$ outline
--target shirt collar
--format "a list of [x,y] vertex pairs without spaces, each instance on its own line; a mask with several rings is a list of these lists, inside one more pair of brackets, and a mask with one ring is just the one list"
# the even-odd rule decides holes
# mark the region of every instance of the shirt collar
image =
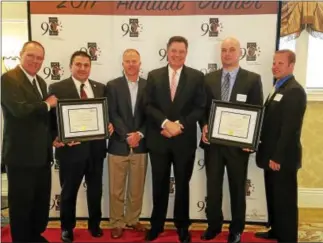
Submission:
[[130,81],[127,76],[128,75],[124,74],[125,78],[126,79],[128,83],[133,83],[131,84],[136,83],[136,85],[139,81],[139,74],[136,81],[137,82]]
[[229,73],[231,78],[232,78],[236,77],[238,72],[240,68],[241,67],[238,67],[230,71],[223,69],[223,75],[222,73],[223,78],[227,73]]
[[[182,67],[176,70],[176,75],[182,74],[181,73],[181,72],[183,68],[183,65]],[[170,65],[168,65],[168,72],[172,74],[175,70],[170,67]]]
[[275,82],[275,87],[276,89],[280,88],[283,84],[293,77],[293,74],[289,74],[291,75],[288,75],[280,79]]
[[90,88],[90,84],[88,79],[84,82],[82,82],[78,80],[72,76],[72,79],[74,83],[76,86],[76,87],[80,88],[81,84],[83,83],[85,87],[86,88]]
[[37,79],[36,76],[32,76],[26,72],[26,70],[21,66],[23,65],[19,65],[19,66],[21,69],[25,74],[30,82],[34,81],[33,80],[33,79]]

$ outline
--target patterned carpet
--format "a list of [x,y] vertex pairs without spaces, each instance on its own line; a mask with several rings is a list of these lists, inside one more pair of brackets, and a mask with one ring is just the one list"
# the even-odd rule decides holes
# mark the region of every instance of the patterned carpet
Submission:
[[[312,223],[301,222],[299,226],[299,242],[323,242],[323,218],[319,216],[312,221],[317,221]],[[266,228],[264,226],[252,225],[247,225],[245,231],[248,232],[266,231]],[[2,210],[1,215],[1,222],[2,226],[7,225],[8,223],[8,210]],[[203,230],[207,227],[205,223],[194,223],[191,228],[195,230]],[[60,228],[60,221],[50,221],[47,228]],[[83,220],[79,220],[77,223],[77,228],[87,228],[87,222]],[[109,222],[104,220],[101,224],[101,228],[110,228]],[[167,223],[165,229],[174,229],[173,223]],[[228,225],[225,225],[223,231],[228,230]],[[149,222],[142,222],[148,226],[149,228]],[[317,215],[318,214],[312,211],[312,215],[313,214]],[[305,212],[304,214],[308,215],[310,214]],[[302,216],[302,213],[299,214]],[[310,220],[305,220],[308,221]]]

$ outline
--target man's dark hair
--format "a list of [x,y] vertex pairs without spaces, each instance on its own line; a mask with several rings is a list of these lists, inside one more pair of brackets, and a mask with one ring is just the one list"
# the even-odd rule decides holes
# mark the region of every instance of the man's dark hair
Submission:
[[75,51],[72,55],[70,59],[70,66],[72,65],[75,58],[76,57],[80,56],[85,57],[87,57],[89,60],[91,64],[91,59],[90,55],[86,52],[82,51]]
[[174,36],[170,38],[167,44],[167,49],[168,49],[170,45],[174,42],[180,42],[185,44],[186,50],[188,47],[188,43],[187,39],[181,36]]

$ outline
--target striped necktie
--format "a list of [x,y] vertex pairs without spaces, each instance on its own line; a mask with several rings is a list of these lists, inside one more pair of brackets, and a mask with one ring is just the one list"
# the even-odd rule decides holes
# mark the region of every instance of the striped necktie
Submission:
[[221,97],[223,101],[228,101],[229,99],[230,83],[230,75],[231,74],[227,73],[221,86]]

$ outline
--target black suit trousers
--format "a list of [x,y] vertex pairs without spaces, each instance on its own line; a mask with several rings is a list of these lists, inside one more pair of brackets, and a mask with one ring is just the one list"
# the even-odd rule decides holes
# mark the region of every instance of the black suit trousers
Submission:
[[277,171],[265,170],[265,183],[267,204],[268,210],[271,229],[278,240],[278,242],[297,242],[298,234],[298,217],[297,188],[297,171],[289,170],[283,170]]
[[48,223],[50,202],[51,182],[51,168],[49,164],[41,167],[28,167],[22,168],[11,166],[7,166],[8,186],[8,193],[9,215],[11,235],[13,242],[33,242],[37,239],[39,239],[40,234],[45,231]]
[[173,149],[169,149],[167,153],[159,153],[151,151],[149,154],[151,163],[152,170],[153,192],[153,209],[151,219],[150,219],[152,228],[159,230],[163,229],[166,218],[167,212],[170,188],[170,179],[171,165],[173,164],[174,175],[175,179],[175,194],[174,217],[174,221],[175,225],[178,229],[183,228],[185,229],[189,227],[190,223],[189,214],[189,185],[193,170],[195,157],[195,149],[184,153],[177,153]]
[[231,233],[242,233],[245,225],[246,201],[246,185],[248,165],[249,154],[243,151],[239,148],[234,148],[223,146],[216,146],[212,145],[205,148],[205,164],[207,180],[207,199],[206,214],[209,227],[213,230],[218,232],[222,232],[223,216],[222,209],[224,168],[226,167],[229,185],[232,220],[229,229]]
[[76,224],[76,204],[78,191],[84,176],[86,185],[82,185],[81,191],[86,189],[88,210],[89,215],[88,226],[90,228],[97,228],[100,224],[102,214],[101,209],[102,187],[103,164],[104,158],[96,159],[90,159],[72,162],[68,160],[59,160],[60,169],[59,171],[60,183],[62,188],[61,195],[60,208],[61,228],[64,230],[71,230],[75,228]]

